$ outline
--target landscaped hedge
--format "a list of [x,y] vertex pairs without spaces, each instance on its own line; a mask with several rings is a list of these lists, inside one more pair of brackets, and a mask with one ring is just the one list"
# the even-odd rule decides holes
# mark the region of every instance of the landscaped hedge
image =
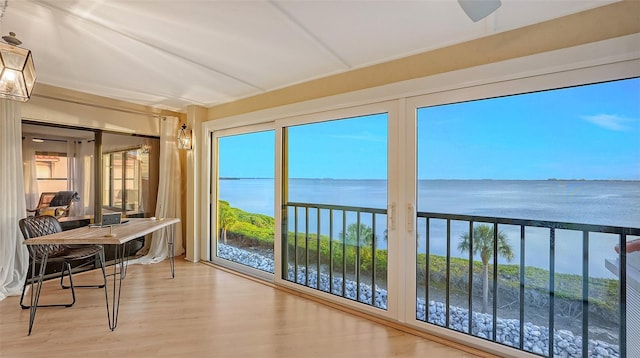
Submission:
[[[602,319],[615,324],[619,323],[618,301],[618,281],[613,279],[595,278],[589,278],[589,312],[598,316]],[[556,313],[568,316],[577,316],[582,310],[582,276],[572,274],[556,273],[554,277],[555,286],[554,293]],[[549,291],[549,271],[540,268],[527,266],[525,270],[525,293],[527,297],[527,304],[542,307],[548,307]],[[508,295],[510,299],[515,300],[519,298],[520,278],[520,265],[503,264],[498,266],[498,287],[501,295]],[[468,291],[468,259],[450,257],[450,274],[449,283],[450,287],[462,292]],[[430,286],[442,289],[446,286],[446,257],[442,256],[430,255]],[[482,262],[474,261],[473,269],[474,273],[474,292],[481,292],[482,274]],[[417,282],[425,282],[426,266],[426,254],[419,254],[417,260]],[[489,263],[489,279],[493,280],[493,265]]]
[[[359,271],[362,276],[372,276],[372,247],[360,247],[359,251],[357,246],[342,243],[334,240],[332,246],[330,256],[330,242],[329,238],[325,236],[321,236],[319,245],[320,261],[320,265],[329,265],[332,257],[334,268],[339,268],[341,272],[343,265],[348,272],[354,272],[359,253]],[[311,265],[316,265],[318,261],[318,243],[316,234],[309,234],[308,243],[308,251],[306,248],[307,241],[303,233],[299,233],[297,239],[297,247],[295,242],[294,233],[289,232],[287,236],[287,249],[286,254],[291,264],[296,256],[298,264],[305,263],[307,259]],[[387,268],[387,250],[381,250],[377,249],[375,255],[376,277],[382,278],[386,278]]]

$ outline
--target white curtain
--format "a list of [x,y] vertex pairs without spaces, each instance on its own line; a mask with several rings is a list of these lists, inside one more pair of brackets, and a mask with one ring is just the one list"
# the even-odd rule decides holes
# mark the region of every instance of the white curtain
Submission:
[[[67,148],[66,152],[67,156],[67,186],[66,190],[74,191],[78,192],[78,186],[85,184],[82,180],[82,168],[78,164],[78,154],[80,143],[74,140],[67,140]],[[79,202],[73,202],[70,209],[69,216],[78,216],[83,211],[80,207]]]
[[[177,147],[176,139],[178,130],[178,119],[174,117],[161,118],[160,129],[159,178],[158,191],[155,214],[156,218],[160,219],[165,218],[179,218],[181,213],[181,179],[179,153]],[[144,254],[144,256],[129,262],[146,264],[159,262],[169,257],[169,252],[167,246],[168,239],[164,233],[164,229],[153,233],[151,243],[140,251],[138,254]],[[175,224],[174,233],[175,256],[181,255],[185,252],[182,244],[181,227],[181,223]]]
[[68,161],[67,170],[67,190],[77,191],[80,199],[78,202],[74,202],[71,208],[70,216],[81,216],[93,212],[93,181],[93,143],[86,141],[75,141],[71,140],[67,142],[67,157]]
[[36,156],[35,149],[32,144],[32,137],[27,137],[22,140],[22,146],[23,152],[22,156],[24,163],[23,169],[26,206],[29,209],[34,209],[37,207],[39,200],[39,189],[37,180],[36,163]]
[[94,190],[94,167],[95,163],[94,156],[95,141],[84,141],[80,150],[81,160],[81,165],[83,168],[83,182],[81,190],[77,190],[79,194],[81,206],[83,209],[82,215],[90,215],[94,213],[94,199],[95,195]]
[[0,300],[12,295],[20,295],[27,274],[29,257],[27,249],[23,242],[23,238],[19,231],[18,221],[26,216],[26,205],[23,172],[21,129],[21,103],[8,100],[0,100],[0,166],[2,173],[0,177],[0,234]]

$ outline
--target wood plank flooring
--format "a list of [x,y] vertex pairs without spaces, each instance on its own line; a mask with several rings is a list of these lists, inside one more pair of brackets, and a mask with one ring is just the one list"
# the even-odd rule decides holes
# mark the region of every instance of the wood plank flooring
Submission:
[[[77,303],[71,308],[39,308],[31,337],[27,335],[29,310],[19,309],[19,297],[9,297],[0,302],[0,357],[280,357],[477,357],[470,353],[419,337],[284,291],[202,263],[196,264],[176,258],[176,279],[170,279],[168,261],[152,265],[130,265],[123,285],[118,326],[112,333],[108,328],[103,290],[90,288],[77,289]],[[58,281],[47,281],[43,288],[41,301],[60,301],[70,297],[70,291],[59,289]],[[98,277],[96,272],[75,275],[75,284],[89,283]]]

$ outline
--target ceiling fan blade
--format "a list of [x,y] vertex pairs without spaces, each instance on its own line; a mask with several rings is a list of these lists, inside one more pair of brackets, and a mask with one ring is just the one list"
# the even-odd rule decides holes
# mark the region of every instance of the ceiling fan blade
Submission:
[[501,0],[458,0],[458,2],[461,7],[470,19],[474,22],[476,22],[486,17],[498,9],[501,5]]

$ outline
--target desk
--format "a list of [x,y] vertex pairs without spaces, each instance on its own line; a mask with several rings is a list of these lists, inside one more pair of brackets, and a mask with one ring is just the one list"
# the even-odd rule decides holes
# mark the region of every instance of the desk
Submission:
[[[181,221],[176,218],[167,218],[158,220],[144,219],[131,219],[126,223],[103,228],[97,227],[84,227],[25,240],[24,245],[40,245],[59,244],[76,245],[80,244],[117,245],[113,267],[113,273],[109,274],[103,269],[103,274],[106,282],[108,276],[113,276],[113,286],[110,298],[108,284],[104,286],[109,328],[113,331],[117,325],[121,289],[123,280],[126,276],[127,261],[126,246],[132,240],[161,229],[165,230],[169,252],[171,276],[175,278],[174,257],[174,224]],[[37,282],[32,280],[29,330],[30,335],[35,318],[38,302],[47,261],[46,254],[43,258]],[[32,264],[32,277],[35,277],[35,264]]]

